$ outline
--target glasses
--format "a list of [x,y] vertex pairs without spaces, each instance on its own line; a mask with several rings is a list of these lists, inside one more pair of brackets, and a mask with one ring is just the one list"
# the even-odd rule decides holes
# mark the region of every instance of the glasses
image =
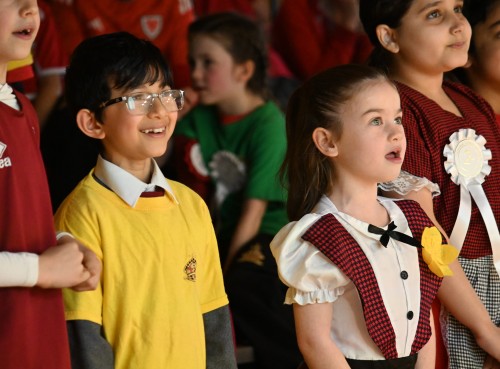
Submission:
[[111,105],[122,102],[125,102],[129,112],[133,115],[147,115],[151,110],[155,99],[158,98],[165,109],[169,112],[173,112],[181,110],[184,104],[184,90],[166,90],[159,93],[152,93],[150,94],[142,93],[114,98],[100,104],[99,108],[103,109]]

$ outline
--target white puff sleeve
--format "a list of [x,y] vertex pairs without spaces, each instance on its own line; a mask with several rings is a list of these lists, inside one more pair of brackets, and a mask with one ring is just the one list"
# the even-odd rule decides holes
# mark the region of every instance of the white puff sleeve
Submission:
[[297,222],[290,223],[280,230],[271,243],[271,250],[277,262],[279,276],[283,283],[289,287],[285,300],[286,304],[296,303],[301,305],[317,303],[333,302],[344,293],[345,287],[351,282],[340,269],[336,266],[320,251],[314,246],[300,237],[322,216],[318,214],[307,214]]

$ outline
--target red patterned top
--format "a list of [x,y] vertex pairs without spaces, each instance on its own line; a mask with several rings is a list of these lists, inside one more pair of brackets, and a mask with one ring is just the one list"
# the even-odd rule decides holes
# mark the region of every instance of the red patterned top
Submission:
[[[16,94],[22,110],[18,111],[0,102],[0,251],[41,253],[56,242],[49,191],[42,160],[39,150],[39,128],[35,111],[25,96]],[[0,368],[5,369],[26,369],[49,368],[70,369],[69,348],[61,293],[59,289],[34,288],[0,288]]]
[[[434,211],[437,219],[447,234],[451,234],[458,212],[460,201],[460,188],[452,182],[450,175],[446,173],[444,166],[446,158],[443,154],[444,147],[449,143],[449,139],[452,134],[463,128],[470,128],[475,130],[477,135],[482,135],[486,140],[486,148],[492,151],[492,159],[488,162],[492,169],[482,186],[487,196],[497,223],[500,224],[500,193],[498,189],[500,182],[500,129],[495,120],[495,115],[487,102],[466,86],[448,82],[443,85],[445,91],[454,102],[460,111],[463,117],[459,117],[443,109],[436,103],[417,91],[401,83],[397,84],[401,97],[401,102],[403,109],[403,122],[408,144],[405,160],[402,169],[414,175],[427,178],[431,181],[438,184],[441,190],[441,195],[434,198]],[[472,259],[492,254],[491,246],[486,228],[478,208],[473,201],[470,225],[461,252],[461,256]]]

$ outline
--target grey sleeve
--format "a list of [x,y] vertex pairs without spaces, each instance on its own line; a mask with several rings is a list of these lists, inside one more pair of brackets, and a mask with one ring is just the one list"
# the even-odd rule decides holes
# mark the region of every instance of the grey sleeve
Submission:
[[93,322],[85,320],[71,320],[67,322],[67,326],[70,348],[72,369],[114,369],[114,355],[111,345],[107,342],[102,333],[102,326]]
[[229,309],[228,305],[227,305],[204,314],[203,314],[206,348],[207,362],[206,369],[235,369],[237,368],[232,330]]

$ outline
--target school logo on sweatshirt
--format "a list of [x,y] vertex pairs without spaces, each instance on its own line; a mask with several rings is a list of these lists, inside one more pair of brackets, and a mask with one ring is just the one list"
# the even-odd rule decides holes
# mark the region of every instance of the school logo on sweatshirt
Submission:
[[186,275],[185,279],[189,281],[195,282],[196,280],[196,274],[197,262],[195,258],[193,256],[187,263],[184,268],[184,272]]
[[146,15],[141,17],[141,27],[144,33],[150,40],[154,40],[160,33],[162,29],[163,23],[163,17],[160,15]]
[[4,168],[5,167],[9,167],[12,165],[10,157],[7,157],[3,158],[3,155],[6,150],[7,146],[7,145],[0,141],[0,169]]

